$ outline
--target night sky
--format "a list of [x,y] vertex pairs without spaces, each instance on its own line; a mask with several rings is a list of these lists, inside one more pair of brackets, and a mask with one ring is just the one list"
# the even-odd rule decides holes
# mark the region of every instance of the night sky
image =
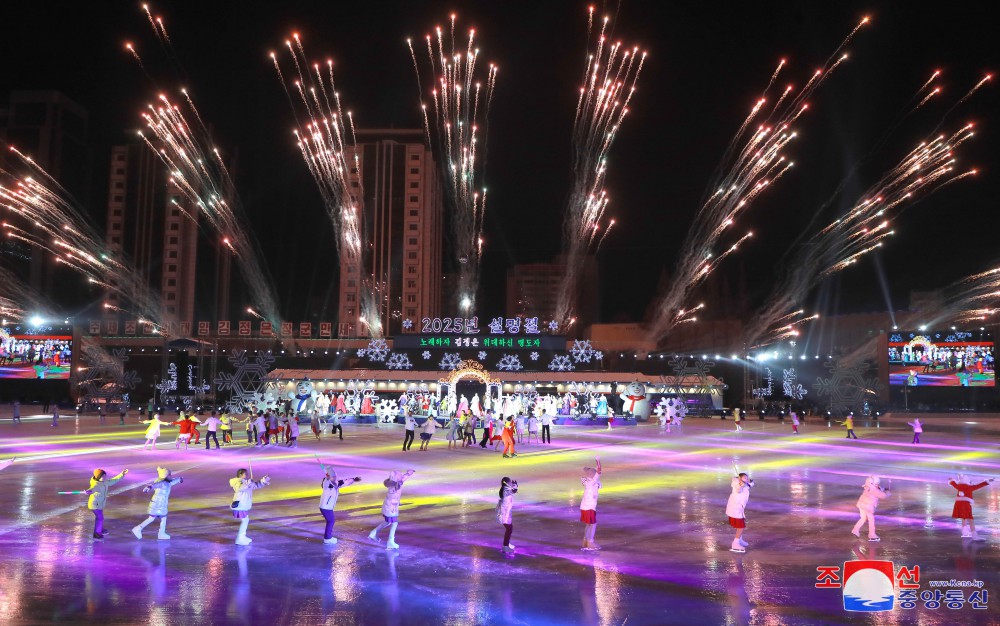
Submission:
[[[318,194],[291,141],[292,113],[267,55],[297,30],[312,57],[333,57],[340,95],[359,127],[420,127],[419,95],[404,38],[420,38],[457,11],[461,30],[475,25],[484,61],[501,66],[489,123],[486,181],[489,190],[481,315],[502,314],[505,270],[514,263],[549,261],[558,251],[569,176],[570,133],[586,48],[585,2],[328,2],[156,3],[153,12],[164,17],[183,75],[171,68],[137,2],[36,2],[5,5],[2,29],[6,50],[0,97],[15,89],[57,89],[90,111],[91,190],[79,200],[104,224],[109,147],[140,127],[139,111],[158,93],[187,86],[225,154],[238,153],[238,187],[277,288],[284,316],[295,321],[316,313],[304,304],[327,293],[337,268],[331,231]],[[925,7],[916,3],[627,3],[607,5],[615,19],[615,36],[650,52],[629,115],[610,156],[607,186],[612,201],[607,213],[618,221],[600,253],[603,322],[639,320],[654,297],[663,271],[671,272],[685,233],[725,147],[783,56],[790,61],[782,80],[801,85],[865,14],[874,20],[848,48],[852,58],[819,91],[798,128],[801,140],[788,151],[797,168],[753,205],[738,224],[738,231],[752,230],[758,235],[719,270],[736,286],[744,276],[751,308],[767,295],[790,243],[844,180],[844,192],[829,209],[843,208],[937,125],[946,110],[998,63],[989,2],[948,2]],[[975,140],[963,147],[961,164],[979,166],[980,174],[911,207],[894,226],[898,234],[879,256],[871,256],[816,291],[823,313],[870,311],[905,306],[911,289],[935,288],[990,266],[998,257],[990,216],[998,195],[998,86],[986,87],[946,119],[942,131],[953,131],[971,119],[980,128]],[[943,70],[943,97],[908,117],[879,145],[916,90],[937,67]],[[135,41],[154,84],[122,47]],[[879,271],[886,277],[887,293],[880,286]],[[748,317],[752,310],[724,312]]]

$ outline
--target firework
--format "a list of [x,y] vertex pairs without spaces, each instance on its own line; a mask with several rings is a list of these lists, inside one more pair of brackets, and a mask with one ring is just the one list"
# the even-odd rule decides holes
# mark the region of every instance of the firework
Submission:
[[[558,292],[555,319],[565,327],[574,314],[578,275],[576,270],[582,265],[582,257],[592,249],[596,252],[612,224],[613,220],[599,237],[601,219],[609,202],[604,186],[608,154],[626,115],[646,55],[639,47],[625,48],[620,42],[612,43],[607,40],[610,18],[605,17],[592,47],[588,45],[588,53],[574,120],[572,139],[572,179],[564,224],[564,239],[563,243],[565,271]],[[593,25],[593,7],[590,7],[588,24]]]
[[[433,111],[433,131],[427,103],[421,101],[427,142],[443,165],[446,194],[452,215],[454,240],[453,245],[459,272],[459,287],[456,293],[459,306],[465,314],[474,313],[482,248],[482,229],[486,200],[486,189],[482,182],[485,159],[485,127],[498,69],[493,63],[483,72],[478,64],[479,50],[475,44],[475,30],[471,28],[464,48],[455,39],[456,15],[450,17],[451,26],[448,35],[438,26],[435,37],[426,35],[427,56],[434,86],[429,93]],[[419,61],[409,38],[407,42],[413,62],[422,99],[424,95],[420,82]]]
[[[12,161],[18,166],[16,172],[0,169],[0,199],[14,217],[3,222],[4,236],[20,240],[34,247],[51,253],[58,263],[80,273],[89,283],[99,285],[120,295],[124,301],[131,302],[139,315],[160,321],[159,300],[130,262],[117,252],[106,247],[103,237],[84,215],[63,187],[28,156],[11,147]],[[30,306],[40,304],[44,301],[13,283],[9,283]]]
[[[820,69],[816,70],[798,92],[792,85],[785,87],[772,106],[768,106],[768,98],[786,64],[785,59],[781,60],[759,99],[755,103],[730,142],[718,167],[714,182],[708,187],[707,197],[700,206],[682,247],[673,285],[657,304],[657,312],[650,330],[651,338],[661,340],[679,320],[678,315],[691,292],[719,266],[719,256],[714,253],[724,235],[734,228],[736,221],[761,194],[786,174],[795,164],[784,155],[785,148],[797,137],[794,126],[809,107],[808,99],[848,57],[841,52],[858,30],[870,20],[864,18],[845,38]],[[746,235],[733,244],[726,245],[723,258],[736,250],[732,247],[745,240]]]
[[805,298],[809,291],[825,278],[854,264],[863,256],[881,247],[886,239],[894,234],[891,224],[906,208],[918,200],[950,184],[974,175],[976,170],[958,171],[956,164],[956,149],[974,135],[972,125],[968,124],[949,136],[940,135],[921,143],[907,154],[842,215],[807,239],[797,255],[787,266],[792,269],[767,300],[768,304],[748,325],[747,342],[752,343],[782,330],[773,328],[786,317],[785,312],[794,307]]
[[270,56],[294,111],[297,127],[294,132],[300,153],[321,194],[334,231],[337,248],[342,264],[357,269],[362,287],[360,291],[361,317],[373,337],[381,338],[383,329],[379,304],[366,269],[365,253],[367,238],[364,232],[363,182],[352,114],[342,109],[340,96],[335,86],[332,60],[309,65],[299,34],[294,34],[285,44],[294,64],[296,76],[291,91],[286,83],[276,53]]

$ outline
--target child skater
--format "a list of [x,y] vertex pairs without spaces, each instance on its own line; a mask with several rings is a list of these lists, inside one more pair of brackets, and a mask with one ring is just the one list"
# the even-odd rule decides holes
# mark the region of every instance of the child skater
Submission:
[[754,481],[745,473],[739,473],[731,479],[731,493],[727,502],[726,513],[729,519],[730,526],[734,528],[736,532],[730,551],[740,553],[745,553],[745,549],[748,543],[741,538],[746,527],[745,518],[745,510],[750,494],[750,490],[754,485]]
[[172,422],[172,425],[177,425],[179,428],[178,434],[175,443],[175,449],[179,449],[180,445],[183,443],[185,451],[187,450],[194,428],[194,422],[192,421],[182,412],[179,420]]
[[496,509],[496,514],[498,522],[505,528],[504,540],[502,549],[506,553],[513,553],[515,548],[510,542],[512,531],[512,521],[513,495],[518,491],[518,486],[517,481],[507,477],[503,477],[501,481],[499,493],[499,499]]
[[[977,533],[974,522],[972,510],[973,498],[973,492],[992,483],[995,479],[990,479],[973,485],[967,475],[959,474],[957,479],[953,479],[948,483],[957,490],[956,500],[954,505],[952,517],[961,521],[962,538],[970,538],[976,541],[982,540]],[[968,522],[969,530],[965,529]]]
[[155,413],[150,420],[144,420],[142,424],[149,424],[145,433],[145,439],[146,439],[143,450],[150,449],[156,450],[156,441],[160,434],[161,427],[171,423],[160,421],[160,413]]
[[416,423],[415,419],[408,410],[404,409],[404,443],[403,441],[402,451],[408,451],[412,445],[415,435]]
[[288,427],[287,432],[289,433],[288,438],[289,438],[288,447],[298,448],[297,440],[300,430],[299,424],[297,416],[292,416],[288,421]]
[[599,457],[595,457],[596,468],[585,467],[581,480],[584,490],[580,505],[580,521],[585,524],[582,550],[593,551],[602,549],[594,540],[597,524],[596,507],[601,483],[600,479],[602,468]]
[[321,484],[321,495],[320,510],[325,520],[324,544],[331,545],[335,544],[339,541],[333,534],[335,519],[334,510],[342,487],[361,481],[360,477],[338,480],[336,472],[332,467],[320,463],[325,474]]
[[879,476],[868,476],[863,487],[863,492],[857,503],[860,514],[860,518],[852,530],[853,535],[860,538],[860,530],[867,520],[868,526],[868,538],[870,542],[877,542],[881,540],[877,535],[874,514],[880,500],[885,498],[891,493],[881,488]]
[[533,414],[528,417],[527,424],[527,428],[528,434],[527,441],[530,445],[533,436],[536,444],[539,443],[539,424],[538,417]]
[[742,431],[741,420],[741,409],[738,407],[734,407],[733,414],[736,432]]
[[798,427],[800,423],[799,417],[797,413],[794,409],[790,413],[791,417],[793,432],[795,434],[799,434]]
[[419,447],[420,452],[428,450],[429,444],[436,430],[439,426],[435,418],[433,417],[428,417],[422,427],[421,438],[421,443]]
[[858,439],[854,431],[854,417],[853,412],[849,412],[847,416],[843,422],[839,422],[845,426],[847,430],[847,434],[845,438],[849,438]]
[[915,421],[907,423],[913,428],[913,437],[912,444],[920,444],[920,435],[922,432],[922,426],[918,418],[913,420]]
[[378,543],[378,534],[381,529],[389,527],[389,535],[386,547],[387,551],[400,548],[394,540],[395,534],[397,528],[402,486],[407,479],[414,474],[415,470],[411,469],[402,474],[397,471],[392,471],[389,477],[383,483],[388,490],[383,503],[382,510],[384,521],[371,531],[368,538]]
[[183,482],[183,477],[173,478],[170,470],[162,467],[157,467],[158,480],[143,488],[143,493],[154,492],[148,508],[148,518],[132,529],[132,534],[138,539],[142,539],[142,530],[157,519],[160,519],[158,536],[158,540],[168,540],[172,537],[166,533],[169,497],[172,487]]
[[463,419],[463,432],[464,438],[462,447],[469,447],[475,444],[476,439],[475,436],[475,427],[477,419],[470,413],[466,412]]
[[102,539],[108,534],[104,529],[104,515],[103,511],[108,497],[108,490],[128,473],[128,469],[123,469],[122,472],[110,479],[106,479],[106,472],[102,469],[95,469],[90,481],[90,488],[83,493],[89,495],[88,507],[95,516],[93,538]]
[[233,517],[242,521],[234,544],[243,546],[251,544],[253,540],[245,535],[249,521],[249,512],[252,508],[253,496],[253,491],[269,485],[270,480],[268,474],[258,481],[254,481],[246,469],[239,469],[235,478],[230,479],[230,485],[234,491],[234,498],[231,506]]
[[503,458],[507,458],[516,457],[514,439],[515,441],[515,418],[511,415],[507,420],[501,431],[501,439],[504,445]]
[[458,445],[457,443],[459,428],[458,421],[455,416],[451,416],[448,421],[446,438],[448,442],[448,449],[457,449]]

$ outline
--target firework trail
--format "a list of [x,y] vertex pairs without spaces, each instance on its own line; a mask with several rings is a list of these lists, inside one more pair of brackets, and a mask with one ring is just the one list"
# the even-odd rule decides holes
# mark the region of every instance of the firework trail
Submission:
[[892,236],[891,221],[917,200],[959,180],[975,175],[976,170],[957,171],[955,152],[959,146],[973,136],[972,124],[968,124],[950,136],[940,135],[922,143],[908,153],[874,185],[846,212],[806,240],[792,260],[785,265],[792,269],[767,300],[768,305],[748,324],[747,345],[759,342],[763,337],[781,330],[773,327],[785,317],[786,312],[804,299],[812,288],[829,276],[855,263],[864,255],[882,246],[885,239]]
[[24,320],[30,314],[39,312],[47,317],[51,317],[52,308],[48,304],[45,298],[7,269],[0,267],[0,317],[6,319],[10,318]]
[[[606,228],[603,236],[598,238],[599,224],[609,201],[604,185],[609,151],[629,110],[628,105],[636,89],[636,84],[646,56],[637,46],[629,49],[620,44],[608,42],[609,17],[604,17],[592,47],[588,45],[586,64],[576,110],[572,135],[572,173],[570,190],[563,227],[563,246],[565,271],[558,290],[555,320],[563,327],[567,327],[575,312],[578,276],[577,269],[582,266],[583,257],[593,248],[596,252],[611,226]],[[589,8],[588,24],[592,27],[594,10]],[[593,35],[588,28],[588,42]]]
[[[475,30],[471,28],[465,46],[456,45],[455,33],[456,17],[453,13],[448,36],[440,27],[436,27],[436,37],[426,36],[427,54],[431,74],[434,78],[434,86],[430,93],[433,110],[433,130],[426,103],[421,101],[427,142],[443,165],[446,194],[452,215],[454,240],[453,245],[459,271],[459,286],[456,295],[460,309],[466,314],[474,313],[478,285],[482,246],[483,217],[486,204],[486,189],[482,183],[482,165],[485,161],[485,130],[480,134],[480,126],[485,128],[498,70],[496,65],[490,64],[484,73],[478,67],[479,50],[475,45]],[[419,64],[410,39],[407,43],[417,75],[418,87],[421,91]]]
[[363,206],[364,192],[360,161],[351,113],[342,109],[340,96],[334,84],[333,63],[330,59],[323,65],[316,63],[309,65],[299,35],[293,34],[292,39],[285,42],[298,76],[291,91],[286,83],[276,54],[270,56],[293,109],[297,127],[294,132],[300,153],[322,196],[334,231],[338,253],[342,262],[359,269],[361,316],[373,337],[381,338],[383,329],[378,298],[366,268],[365,251],[368,247]]
[[227,244],[234,254],[257,307],[268,320],[276,324],[280,323],[277,301],[268,274],[261,264],[257,243],[246,226],[247,221],[231,177],[218,149],[212,146],[211,138],[189,95],[183,91],[188,107],[197,120],[196,128],[191,126],[178,105],[163,94],[158,95],[158,105],[149,104],[142,115],[150,134],[139,131],[139,136],[167,167],[169,174],[169,185],[190,202]]
[[[848,56],[840,53],[857,31],[869,21],[866,16],[848,35],[820,69],[815,71],[803,87],[797,92],[790,86],[783,90],[772,108],[766,106],[769,91],[786,63],[783,58],[763,94],[756,102],[728,146],[716,173],[683,244],[673,285],[657,305],[657,312],[650,330],[651,339],[660,341],[679,320],[678,314],[689,295],[719,264],[714,251],[721,239],[734,225],[737,218],[769,187],[782,177],[794,164],[783,155],[784,148],[797,137],[793,126],[808,109],[808,100]],[[725,254],[732,254],[732,245],[727,245]]]
[[985,321],[1000,311],[1000,266],[986,271],[966,277],[954,283],[945,289],[941,304],[937,311],[932,312],[934,317],[925,323],[933,329],[947,322],[969,323]]
[[124,301],[132,302],[138,315],[160,321],[159,297],[149,288],[145,280],[121,254],[106,247],[104,238],[79,209],[64,188],[28,156],[11,147],[12,161],[19,163],[16,172],[0,169],[0,200],[11,213],[19,217],[3,222],[4,236],[19,240],[53,254],[57,262],[82,274],[89,283],[99,285],[120,295]]

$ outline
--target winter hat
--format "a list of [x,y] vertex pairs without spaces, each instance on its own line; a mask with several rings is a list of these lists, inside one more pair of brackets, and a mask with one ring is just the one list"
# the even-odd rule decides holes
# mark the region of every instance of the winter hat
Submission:
[[94,480],[100,481],[106,474],[105,470],[101,469],[95,469],[93,473],[93,476]]
[[162,467],[157,467],[157,472],[159,480],[164,480],[168,478],[171,473],[169,469]]
[[585,467],[583,470],[585,477],[593,479],[597,474],[597,473],[596,469],[589,467]]
[[957,478],[957,482],[961,484],[968,484],[969,482],[968,476],[964,474],[959,474]]
[[878,486],[880,482],[879,476],[870,476],[865,480],[865,488]]

